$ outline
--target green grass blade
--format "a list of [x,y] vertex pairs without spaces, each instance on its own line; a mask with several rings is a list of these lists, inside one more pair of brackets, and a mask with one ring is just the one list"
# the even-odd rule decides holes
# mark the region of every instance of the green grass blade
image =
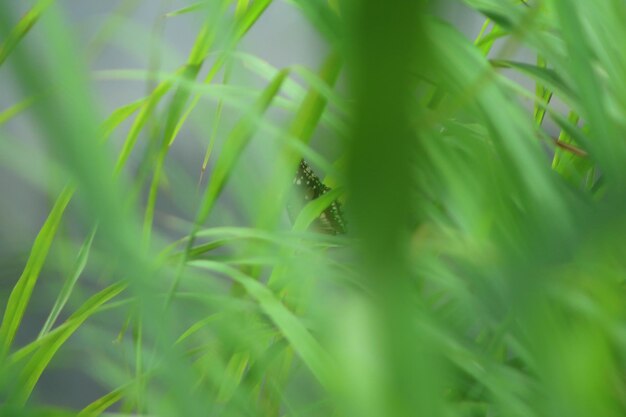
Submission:
[[262,309],[271,319],[320,383],[324,387],[331,388],[333,379],[331,377],[332,372],[331,359],[297,317],[291,313],[275,295],[266,287],[255,279],[234,268],[213,261],[197,260],[189,263],[190,266],[201,268],[216,272],[225,274],[244,287],[247,293],[257,301]]
[[[548,103],[550,102],[553,94],[551,90],[546,86],[539,82],[535,82],[535,94],[539,99]],[[545,117],[546,110],[539,105],[535,104],[533,113],[535,122],[540,127]],[[537,68],[546,68],[547,63],[541,55],[537,55]]]
[[[175,92],[167,112],[164,134],[154,168],[144,215],[143,234],[144,245],[148,243],[150,238],[154,213],[163,166],[169,149],[182,126],[181,113],[183,117],[190,112],[182,112],[191,94],[188,84],[196,78],[209,51],[213,45],[217,35],[215,31],[215,22],[208,18],[197,36],[182,74],[183,79]],[[215,74],[221,66],[221,60],[217,60],[209,74]],[[227,1],[222,1],[221,9],[227,5]]]
[[124,397],[126,393],[128,388],[127,386],[123,386],[103,396],[91,403],[86,407],[78,413],[78,417],[98,417],[113,405],[121,401]]
[[[290,135],[295,137],[305,143],[309,142],[313,133],[321,118],[327,104],[326,96],[314,86],[320,84],[320,82],[314,83],[316,84],[311,86],[290,127]],[[326,91],[335,84],[341,70],[343,60],[338,52],[334,51],[327,56],[321,69],[319,77],[322,83],[326,83],[326,88],[321,87],[321,91]]]
[[553,91],[568,104],[572,106],[577,105],[579,99],[573,89],[557,72],[551,69],[534,65],[518,62],[506,60],[492,60],[491,63],[495,68],[511,68],[530,78],[534,81],[542,84]]
[[16,26],[10,31],[0,46],[0,66],[1,66],[13,50],[32,28],[45,10],[55,1],[53,0],[39,0],[20,20]]
[[180,281],[183,267],[187,260],[195,242],[195,236],[209,216],[212,209],[242,151],[255,133],[254,128],[257,122],[269,107],[275,97],[279,92],[283,82],[287,76],[288,71],[283,69],[265,89],[254,105],[252,110],[241,119],[232,130],[225,143],[206,190],[202,198],[194,223],[193,229],[189,236],[177,275],[169,292],[168,303],[175,294]]
[[0,126],[4,124],[11,119],[30,107],[33,103],[35,99],[34,97],[29,97],[11,106],[5,110],[0,113]]
[[237,352],[232,355],[227,364],[216,399],[217,402],[224,403],[230,400],[237,390],[244,376],[245,372],[249,366],[251,358],[249,353],[245,352]]
[[[504,37],[510,32],[502,28],[494,23],[494,26],[489,33],[485,34],[483,33],[475,40],[475,44],[480,50],[484,56],[488,56],[493,47],[495,41]],[[492,21],[487,19],[485,23]]]
[[66,187],[57,199],[49,215],[37,236],[32,248],[26,265],[22,274],[10,294],[0,328],[0,357],[7,355],[28,305],[34,288],[49,252],[51,245],[59,226],[64,212],[74,192],[73,187]]
[[208,325],[213,322],[219,317],[216,313],[207,317],[196,322],[192,325],[184,332],[181,335],[176,341],[177,344],[181,343],[187,339],[192,335]]
[[144,105],[147,99],[143,98],[118,108],[102,123],[101,129],[103,138],[108,138],[115,129],[120,124],[124,121]]
[[166,12],[165,17],[169,18],[195,12],[204,10],[209,2],[210,1],[204,0],[203,1],[199,1],[192,4],[188,6],[183,7],[167,13]]
[[[198,182],[198,187],[201,187],[202,182],[204,174],[208,165],[209,160],[214,146],[221,120],[224,104],[223,100],[220,99],[217,104],[215,115],[212,128],[210,134],[209,139],[203,160],[201,168],[200,176]],[[232,67],[231,65],[227,65],[224,72],[224,76],[222,82],[224,85],[228,84]],[[176,127],[180,129],[180,126]]]
[[328,105],[330,105],[346,114],[348,113],[348,100],[340,96],[333,88],[335,82],[339,72],[341,69],[341,62],[336,62],[335,70],[338,71],[334,74],[321,72],[323,73],[318,74],[302,66],[297,65],[293,67],[293,72],[298,75],[310,86],[311,90],[322,96]]
[[589,151],[601,166],[605,176],[614,180],[622,187],[626,177],[622,162],[626,155],[626,144],[622,141],[615,141],[611,139],[620,136],[614,121],[608,115],[607,102],[604,98],[601,80],[590,58],[593,54],[589,41],[584,35],[583,26],[580,13],[588,6],[563,0],[557,0],[553,2],[558,18],[559,26],[561,30],[569,52],[568,70],[577,87],[584,108],[577,111],[588,124],[591,134],[596,139],[589,144]]
[[94,228],[81,247],[79,251],[78,257],[75,263],[73,272],[66,280],[49,315],[40,332],[38,338],[39,339],[49,332],[57,319],[61,311],[67,302],[71,294],[78,279],[82,273],[86,265],[93,240],[95,235],[96,229]]
[[305,232],[313,222],[318,219],[322,212],[328,208],[333,202],[340,198],[343,192],[342,188],[335,188],[310,202],[304,206],[296,219],[294,223],[293,230],[299,232]]
[[[201,94],[196,94],[178,120],[176,125],[174,129],[171,133],[169,139],[168,146],[171,146],[188,118],[191,114],[195,108],[201,97]],[[208,72],[203,81],[204,84],[210,84],[221,68],[222,68],[226,61],[225,54],[220,54],[211,68]]]
[[246,7],[248,2],[239,2],[237,7],[238,19],[235,32],[235,41],[238,42],[253,26],[266,10],[272,2],[274,0],[257,0],[252,3],[252,6]]
[[117,283],[103,290],[91,297],[74,313],[69,317],[65,325],[60,330],[50,334],[51,337],[47,338],[40,346],[21,371],[19,389],[14,400],[19,404],[24,404],[27,400],[40,377],[58,350],[75,331],[104,304],[118,295],[127,287],[127,283]]
[[196,219],[196,225],[200,225],[204,223],[210,214],[211,210],[230,174],[242,151],[254,134],[254,129],[258,119],[263,115],[279,92],[283,82],[287,76],[288,71],[283,69],[265,89],[253,107],[253,110],[242,118],[233,129],[226,141],[220,157],[216,163],[215,169],[209,183]]
[[[590,190],[594,184],[593,179],[593,172],[594,164],[587,155],[578,155],[566,149],[558,148],[555,151],[551,167],[565,179],[577,187],[583,187]],[[558,125],[563,126],[558,138],[559,143],[571,145],[588,142],[588,139],[584,135],[581,130],[576,128],[576,124],[581,120],[575,112],[571,112],[566,120],[568,123],[566,127],[561,123]],[[580,137],[585,138],[582,142]]]
[[[236,12],[236,25],[231,43],[227,50],[232,49],[250,29],[268,7],[272,0],[261,0],[254,2],[253,7],[247,8],[247,2],[238,2]],[[200,95],[195,96],[180,117],[175,128],[171,132],[169,136],[169,145],[171,146],[181,128],[199,101]],[[209,84],[218,72],[226,62],[226,53],[221,53],[216,60],[210,71],[207,74],[204,80],[204,84]]]
[[[141,132],[144,128],[159,102],[162,99],[172,86],[172,81],[168,80],[162,82],[156,87],[142,106],[130,129],[116,163],[115,171],[119,172],[127,162]],[[181,68],[176,71],[177,76],[181,75],[184,69],[185,68]]]

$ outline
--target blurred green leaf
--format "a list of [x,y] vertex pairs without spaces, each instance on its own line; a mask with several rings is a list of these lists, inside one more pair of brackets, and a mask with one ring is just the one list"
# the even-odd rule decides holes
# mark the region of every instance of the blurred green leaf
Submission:
[[332,369],[329,357],[296,316],[291,313],[269,289],[253,278],[246,275],[235,269],[217,262],[201,260],[189,262],[190,266],[198,267],[225,274],[243,286],[248,293],[257,301],[262,309],[272,320],[302,359],[307,365],[310,371],[314,374],[321,385],[328,388],[332,387]]
[[1,66],[13,50],[32,28],[34,26],[41,15],[50,5],[54,3],[54,0],[38,0],[32,8],[22,17],[18,23],[6,36],[4,40],[0,45],[0,66]]

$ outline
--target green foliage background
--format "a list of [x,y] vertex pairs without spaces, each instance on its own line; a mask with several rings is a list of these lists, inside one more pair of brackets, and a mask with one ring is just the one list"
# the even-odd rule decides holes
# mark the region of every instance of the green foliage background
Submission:
[[[275,67],[237,48],[273,0],[208,0],[167,12],[163,19],[192,18],[197,37],[179,68],[91,71],[90,62],[116,29],[113,15],[88,49],[82,50],[56,1],[38,0],[20,17],[7,2],[0,5],[0,71],[10,71],[21,96],[12,106],[0,110],[1,166],[28,180],[54,201],[18,276],[2,270],[4,312],[0,329],[0,410],[2,415],[299,416],[621,416],[626,410],[625,347],[626,115],[626,3],[622,0],[464,0],[465,5],[483,15],[486,23],[474,41],[440,18],[437,1],[291,0],[326,41],[329,50],[318,68]],[[78,367],[102,387],[102,397],[78,399],[82,409],[53,408],[38,397],[40,378],[54,367]],[[292,223],[285,214],[297,162],[304,156],[335,190],[309,203]],[[103,80],[144,82],[148,93],[104,116],[97,106],[97,84]],[[48,179],[33,178],[29,169],[34,154],[27,144],[13,138],[7,126],[23,117],[41,133]],[[309,227],[336,197],[344,203],[350,233],[342,236],[322,235]],[[190,147],[205,161],[190,171],[172,155],[182,141],[197,137]],[[233,82],[232,74],[245,70],[264,80],[261,88]],[[532,50],[536,63],[513,61],[517,48]],[[536,85],[532,92],[513,81],[509,74],[519,74]],[[119,1],[118,14],[129,13],[138,1]],[[315,150],[320,137],[332,144],[330,153]],[[42,326],[38,334],[27,334],[26,323]],[[46,44],[27,43],[36,32]],[[557,137],[544,126],[549,122],[558,127]]]

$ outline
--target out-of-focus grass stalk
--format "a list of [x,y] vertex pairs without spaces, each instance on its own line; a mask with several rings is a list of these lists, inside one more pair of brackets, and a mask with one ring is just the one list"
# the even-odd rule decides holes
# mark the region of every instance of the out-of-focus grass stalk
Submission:
[[379,361],[383,370],[372,398],[365,404],[354,404],[354,412],[372,416],[439,415],[444,374],[439,364],[439,355],[435,350],[428,335],[421,329],[419,305],[413,294],[418,285],[411,276],[407,264],[407,241],[406,227],[410,218],[411,155],[414,148],[420,149],[421,135],[411,128],[411,118],[416,109],[410,96],[414,83],[410,76],[412,65],[425,66],[429,52],[422,22],[423,2],[393,2],[363,1],[353,3],[346,14],[350,30],[349,71],[355,98],[355,119],[349,151],[347,175],[350,188],[350,223],[356,235],[360,237],[359,252],[363,278],[376,295],[373,304],[375,321],[370,324],[381,347]]

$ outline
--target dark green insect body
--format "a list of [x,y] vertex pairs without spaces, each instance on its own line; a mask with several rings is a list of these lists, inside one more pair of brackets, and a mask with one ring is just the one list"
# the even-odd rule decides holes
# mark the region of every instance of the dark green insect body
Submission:
[[[325,185],[313,171],[303,158],[299,164],[293,183],[297,190],[295,200],[301,200],[291,204],[291,212],[295,213],[294,206],[303,206],[307,203],[323,195],[332,190]],[[314,226],[317,230],[331,234],[341,234],[346,233],[345,222],[340,201],[335,200],[321,213]]]

